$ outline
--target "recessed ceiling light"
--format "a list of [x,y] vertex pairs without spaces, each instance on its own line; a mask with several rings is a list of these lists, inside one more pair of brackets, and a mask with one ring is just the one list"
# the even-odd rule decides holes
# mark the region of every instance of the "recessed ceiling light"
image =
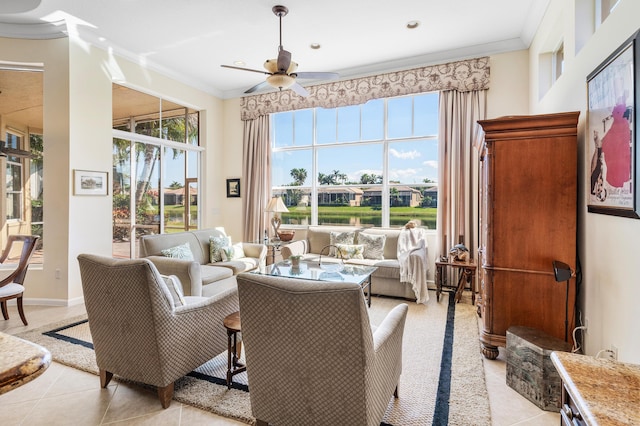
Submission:
[[238,61],[234,61],[234,65],[239,66],[244,66],[247,64],[243,61],[239,60]]
[[316,50],[321,48],[321,45],[318,43],[314,43],[310,44],[311,49],[312,49]]
[[415,20],[413,21],[409,21],[406,25],[407,28],[409,29],[413,29],[417,28],[420,24],[420,22]]

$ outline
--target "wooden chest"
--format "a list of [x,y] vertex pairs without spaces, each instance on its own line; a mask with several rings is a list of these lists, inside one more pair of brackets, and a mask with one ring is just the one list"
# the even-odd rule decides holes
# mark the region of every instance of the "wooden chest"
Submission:
[[507,357],[506,380],[508,385],[541,409],[548,411],[559,411],[562,405],[562,381],[550,357],[553,351],[571,352],[571,345],[564,341],[549,335],[539,330],[521,326],[512,326],[506,331],[506,350]]

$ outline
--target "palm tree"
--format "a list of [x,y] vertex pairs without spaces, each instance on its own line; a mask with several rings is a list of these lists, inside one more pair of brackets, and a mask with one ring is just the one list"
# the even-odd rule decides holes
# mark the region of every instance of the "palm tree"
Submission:
[[394,206],[401,200],[400,197],[398,189],[395,187],[391,187],[390,190],[390,206]]
[[360,184],[381,184],[382,182],[382,175],[370,174],[365,173],[361,176],[360,180]]
[[302,186],[306,180],[307,176],[307,170],[303,168],[295,168],[290,171],[291,176],[294,180],[294,182],[290,185],[295,186]]

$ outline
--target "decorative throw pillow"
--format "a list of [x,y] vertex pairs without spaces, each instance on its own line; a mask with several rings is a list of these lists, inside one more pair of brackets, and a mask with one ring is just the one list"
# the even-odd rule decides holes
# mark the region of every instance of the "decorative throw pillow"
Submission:
[[167,249],[161,250],[163,256],[171,258],[189,260],[194,260],[194,258],[188,243],[184,243],[184,244]]
[[232,246],[226,247],[220,249],[220,253],[223,261],[228,261],[237,259],[245,257],[245,254],[241,243],[238,243]]
[[174,307],[184,306],[186,305],[186,301],[184,297],[182,285],[178,277],[174,275],[169,276],[165,275],[161,275],[167,286],[172,297],[173,301]]
[[358,244],[364,245],[364,249],[363,256],[365,259],[382,260],[384,259],[384,248],[386,239],[386,235],[378,235],[362,233],[358,233]]
[[210,244],[210,263],[213,263],[222,261],[221,250],[222,248],[231,246],[232,244],[230,236],[216,237],[210,236],[209,240]]
[[[353,244],[355,237],[355,231],[343,232],[336,232],[332,231],[330,234],[330,245],[335,246],[338,244]],[[330,247],[329,252],[329,256],[336,257],[336,252],[335,247]]]
[[363,259],[363,253],[364,247],[363,245],[345,244],[340,244],[336,244],[337,252],[336,256],[346,260],[347,259]]

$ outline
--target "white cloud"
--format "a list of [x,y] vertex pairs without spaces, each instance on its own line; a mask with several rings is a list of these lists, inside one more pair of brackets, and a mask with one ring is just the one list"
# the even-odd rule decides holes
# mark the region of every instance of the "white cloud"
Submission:
[[415,182],[415,176],[420,172],[419,170],[408,168],[410,169],[403,169],[395,170],[390,172],[390,180],[398,180],[402,182]]
[[430,160],[423,162],[423,165],[430,167],[434,169],[438,169],[438,162],[434,160]]
[[417,158],[421,156],[421,154],[419,151],[415,150],[407,152],[400,152],[395,149],[391,148],[390,147],[389,152],[389,153],[393,156],[397,158],[404,159],[413,159]]

